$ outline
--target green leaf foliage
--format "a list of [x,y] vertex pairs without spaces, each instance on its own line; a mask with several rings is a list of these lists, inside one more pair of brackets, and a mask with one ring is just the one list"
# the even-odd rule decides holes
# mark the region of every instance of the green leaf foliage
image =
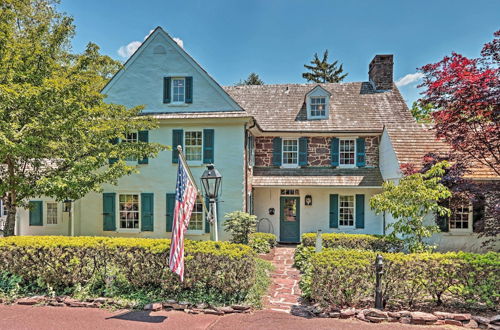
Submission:
[[[368,250],[386,252],[400,252],[403,248],[403,242],[399,239],[394,237],[362,234],[332,233],[321,234],[322,240],[322,246],[326,248],[367,249]],[[303,246],[314,247],[316,240],[316,233],[304,233],[301,238],[301,243]]]
[[277,239],[276,235],[269,233],[257,233],[249,234],[249,241],[248,245],[257,253],[263,254],[268,253],[272,250],[271,249],[275,247],[277,243]]
[[244,244],[248,244],[250,240],[250,236],[256,232],[257,220],[256,216],[240,211],[235,211],[225,215],[226,220],[224,223],[225,231],[231,233],[231,242],[236,243]]
[[303,73],[301,76],[309,82],[324,83],[338,83],[344,80],[348,74],[347,73],[343,74],[343,65],[341,64],[337,67],[338,61],[335,61],[331,63],[328,63],[328,50],[325,50],[322,60],[320,60],[316,52],[310,65],[304,65],[305,68],[309,70],[309,72]]
[[260,79],[259,75],[253,72],[249,74],[249,75],[245,80],[241,81],[236,84],[237,86],[250,85],[262,85],[265,83]]

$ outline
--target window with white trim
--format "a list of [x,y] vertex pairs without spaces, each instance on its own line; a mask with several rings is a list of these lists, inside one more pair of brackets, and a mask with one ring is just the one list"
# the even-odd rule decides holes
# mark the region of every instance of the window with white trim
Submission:
[[355,205],[354,196],[350,195],[346,196],[339,196],[339,226],[354,226],[354,219]]
[[298,166],[298,140],[296,139],[283,139],[282,144],[282,165],[285,166]]
[[203,131],[186,131],[184,135],[184,149],[186,160],[196,162],[202,162],[203,137]]
[[310,102],[310,115],[312,118],[317,117],[325,117],[326,115],[326,97],[311,97]]
[[8,212],[7,208],[4,203],[3,200],[0,200],[0,217],[2,217],[7,216]]
[[139,203],[139,194],[119,194],[119,209],[118,207],[119,214],[119,229],[139,229],[140,214]]
[[340,139],[339,142],[339,161],[340,165],[349,166],[354,166],[355,164],[356,146],[355,139]]
[[172,78],[172,102],[175,103],[185,103],[185,78]]
[[47,202],[46,205],[47,209],[46,222],[47,225],[53,224],[53,225],[58,223],[58,203],[56,202]]
[[298,196],[299,194],[299,190],[295,189],[282,189],[281,188],[280,195],[285,196]]
[[[131,133],[126,133],[123,139],[122,138],[122,143],[137,143],[138,141],[138,134],[137,132],[133,132]],[[135,161],[138,160],[134,157],[128,157],[124,160],[129,161]]]
[[201,201],[200,200],[196,200],[190,219],[189,223],[188,230],[193,231],[199,231],[203,230],[204,217],[203,212],[203,205]]
[[451,208],[451,215],[449,219],[449,227],[450,231],[472,231],[472,204],[460,204]]

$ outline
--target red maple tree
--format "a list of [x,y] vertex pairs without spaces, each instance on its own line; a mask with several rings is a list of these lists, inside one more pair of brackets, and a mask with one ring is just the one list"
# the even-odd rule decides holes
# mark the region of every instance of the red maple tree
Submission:
[[471,59],[456,53],[447,56],[437,63],[426,65],[419,69],[425,74],[422,85],[418,86],[426,88],[420,101],[424,104],[432,104],[436,110],[432,114],[438,138],[443,139],[450,144],[453,152],[459,157],[468,162],[479,163],[492,169],[496,174],[500,176],[500,30],[494,33],[494,39],[483,47],[480,57]]

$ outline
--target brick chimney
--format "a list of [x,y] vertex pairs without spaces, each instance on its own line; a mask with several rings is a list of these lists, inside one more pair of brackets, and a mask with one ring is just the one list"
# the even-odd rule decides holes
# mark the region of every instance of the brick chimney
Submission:
[[376,55],[371,62],[369,66],[369,79],[373,84],[376,90],[388,90],[392,89],[393,85],[393,57],[392,53],[387,55]]

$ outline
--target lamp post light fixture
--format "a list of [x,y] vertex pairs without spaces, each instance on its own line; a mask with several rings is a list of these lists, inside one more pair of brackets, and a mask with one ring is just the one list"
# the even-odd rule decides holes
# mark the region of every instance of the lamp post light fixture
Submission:
[[73,201],[69,199],[67,199],[63,201],[63,212],[71,212],[72,204]]
[[217,201],[221,185],[222,177],[218,170],[214,166],[213,164],[209,164],[201,177],[201,180],[205,196],[209,201],[209,209],[208,211],[209,221],[213,226],[213,237],[216,242],[218,239],[217,216]]

